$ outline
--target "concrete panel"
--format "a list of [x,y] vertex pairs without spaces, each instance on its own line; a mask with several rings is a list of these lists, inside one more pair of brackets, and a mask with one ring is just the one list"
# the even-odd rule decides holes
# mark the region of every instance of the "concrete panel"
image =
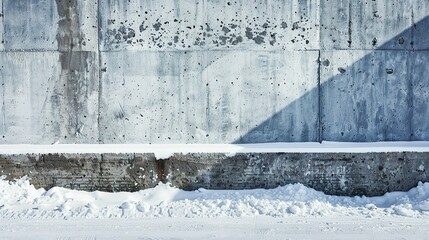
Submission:
[[428,67],[429,57],[429,51],[417,51],[410,53],[410,59],[409,68],[412,86],[412,107],[410,116],[412,119],[412,140],[429,140],[429,71]]
[[384,1],[362,0],[341,0],[335,1],[321,0],[320,16],[321,16],[320,30],[321,38],[321,48],[325,50],[342,49],[356,49],[360,50],[379,49],[411,49],[411,31],[404,29],[409,29],[412,24],[412,8],[411,1],[394,0]]
[[411,27],[413,45],[413,49],[418,50],[429,50],[429,1],[423,0],[416,0],[412,2],[413,6],[412,11],[412,29]]
[[20,1],[10,0],[3,0],[5,33],[4,34],[6,50],[17,50],[21,51],[30,50],[60,50],[65,51],[74,50],[78,51],[97,50],[98,41],[97,22],[97,3],[89,0],[81,1],[74,0],[70,1],[63,1],[59,0],[55,1],[24,0]]
[[96,143],[98,136],[97,122],[98,98],[98,71],[96,65],[98,61],[94,53],[86,52],[76,52],[73,56],[69,55],[67,60],[61,59],[65,55],[54,52],[12,53],[2,52],[0,56],[0,66],[4,66],[1,71],[3,85],[2,90],[4,100],[2,110],[2,125],[0,134],[2,143],[18,143],[51,144],[56,142],[65,143]]
[[322,139],[333,141],[382,141],[409,140],[411,121],[409,117],[410,109],[410,82],[408,72],[408,60],[409,52],[405,51],[328,51],[322,52],[321,63],[321,109]]
[[204,55],[196,52],[111,52],[102,54],[102,85],[100,115],[100,134],[102,142],[107,143],[169,143],[178,142],[206,141],[206,134],[201,132],[207,127],[205,101],[207,93],[207,87],[201,76],[202,68],[206,65]]
[[239,49],[243,48],[256,49],[317,49],[319,45],[319,0],[297,1],[285,1],[279,0],[267,1],[189,0],[178,1],[162,0],[141,0],[119,1],[100,1],[101,47],[102,51],[132,49],[147,50],[151,49],[158,50],[178,49],[185,50],[212,49]]
[[[315,141],[317,137],[317,122],[318,96],[316,91],[309,95],[305,93],[317,86],[318,52],[278,52],[219,51],[211,52],[192,51],[188,52],[125,52],[102,53],[102,90],[100,114],[100,134],[102,142],[107,143],[211,143],[285,141]],[[304,95],[306,100],[297,104],[298,99]]]
[[[318,141],[318,94],[317,90],[318,68],[318,51],[299,52],[293,51],[280,52],[263,52],[228,54],[209,69],[215,81],[212,79],[209,90],[209,119],[212,120],[210,126],[213,132],[239,134],[233,137],[236,143],[307,141]],[[221,142],[231,142],[231,137],[221,137]],[[225,124],[226,116],[230,116],[231,122]],[[221,69],[230,69],[230,71],[221,71]]]

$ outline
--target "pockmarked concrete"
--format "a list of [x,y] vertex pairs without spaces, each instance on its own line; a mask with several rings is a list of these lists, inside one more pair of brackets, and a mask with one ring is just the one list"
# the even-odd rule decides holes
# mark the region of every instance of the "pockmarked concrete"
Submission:
[[50,144],[55,143],[169,143],[245,143],[331,141],[365,142],[380,141],[412,141],[429,140],[428,102],[429,76],[427,65],[429,53],[429,4],[427,0],[354,1],[350,0],[265,1],[193,0],[66,1],[0,0],[0,143]]

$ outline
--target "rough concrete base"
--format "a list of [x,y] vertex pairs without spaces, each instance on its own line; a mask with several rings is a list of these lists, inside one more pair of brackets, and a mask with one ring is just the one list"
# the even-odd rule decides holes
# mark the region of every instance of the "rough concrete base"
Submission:
[[199,188],[216,189],[234,189],[273,188],[290,183],[300,183],[328,194],[341,195],[364,195],[371,196],[380,195],[392,191],[406,191],[416,186],[419,181],[429,181],[429,177],[426,170],[429,166],[429,152],[391,152],[387,153],[240,153],[232,156],[227,153],[209,153],[175,154],[167,159],[156,159],[154,154],[54,154],[0,155],[0,174],[11,180],[27,175],[31,178],[31,183],[38,187],[49,188],[56,186],[82,190],[121,191],[135,191],[155,186],[159,182],[170,182],[173,186],[187,190],[194,190]]

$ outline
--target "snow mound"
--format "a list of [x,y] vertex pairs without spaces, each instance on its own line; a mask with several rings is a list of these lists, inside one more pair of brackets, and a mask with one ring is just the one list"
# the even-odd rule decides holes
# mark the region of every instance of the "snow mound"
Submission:
[[263,189],[245,190],[211,190],[201,189],[194,191],[184,191],[161,183],[153,188],[131,193],[127,192],[110,193],[97,191],[93,192],[79,191],[56,187],[49,190],[37,189],[29,183],[29,179],[25,177],[15,181],[7,181],[4,177],[0,179],[0,218],[7,219],[34,218],[132,218],[155,217],[241,217],[264,216],[276,217],[297,216],[357,216],[370,217],[393,216],[429,217],[429,183],[420,183],[414,188],[407,192],[392,192],[379,197],[352,197],[330,196],[300,184],[292,184],[268,190]]

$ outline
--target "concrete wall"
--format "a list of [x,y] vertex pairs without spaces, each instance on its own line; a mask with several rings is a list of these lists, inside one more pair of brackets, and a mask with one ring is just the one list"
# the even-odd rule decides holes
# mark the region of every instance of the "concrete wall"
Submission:
[[0,0],[0,74],[1,78],[0,105],[0,143],[232,143],[287,141],[360,141],[429,140],[429,67],[429,2],[425,0],[334,0],[251,1],[211,0],[180,0],[80,1]]
[[298,182],[328,194],[343,195],[364,195],[368,196],[381,195],[387,192],[396,191],[406,191],[416,186],[419,181],[425,182],[429,181],[427,170],[429,166],[429,152],[391,152],[389,153],[241,153],[234,155],[227,153],[196,153],[188,154],[176,153],[168,159],[156,159],[154,154],[39,154],[17,155],[0,155],[0,173],[10,180],[18,179],[26,175],[31,178],[31,183],[37,187],[49,188],[57,186],[83,190],[126,191],[135,191],[155,186],[160,182],[170,182],[173,186],[187,190],[195,190],[199,188],[214,189],[237,189],[272,188],[282,185]]

